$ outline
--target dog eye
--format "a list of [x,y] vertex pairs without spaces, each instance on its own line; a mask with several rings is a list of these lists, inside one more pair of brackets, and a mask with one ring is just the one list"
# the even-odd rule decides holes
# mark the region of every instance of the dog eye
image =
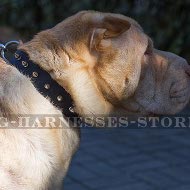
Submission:
[[151,39],[149,37],[148,42],[148,44],[146,50],[144,54],[147,55],[151,55],[153,52],[153,43]]

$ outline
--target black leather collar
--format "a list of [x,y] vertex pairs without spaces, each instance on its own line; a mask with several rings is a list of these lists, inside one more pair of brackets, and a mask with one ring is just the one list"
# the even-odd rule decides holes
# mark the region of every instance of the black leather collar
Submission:
[[71,97],[69,93],[61,86],[54,80],[51,77],[49,73],[45,71],[39,66],[29,59],[29,58],[28,54],[23,51],[19,50],[18,50],[10,61],[10,64],[14,66],[23,74],[29,77],[36,88],[44,97],[48,97],[52,103],[52,104],[58,108],[62,111],[63,115],[67,117],[73,121],[73,118],[78,116],[73,110],[73,102]]

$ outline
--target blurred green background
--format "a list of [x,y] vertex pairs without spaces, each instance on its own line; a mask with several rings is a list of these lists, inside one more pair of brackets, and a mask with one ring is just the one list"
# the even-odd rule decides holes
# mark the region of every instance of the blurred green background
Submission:
[[[119,13],[135,18],[142,26],[147,34],[148,33],[154,41],[155,47],[163,50],[167,50],[179,54],[190,61],[190,0],[149,0],[133,0],[135,1],[127,0],[0,0],[0,41],[4,41],[11,38],[18,38],[17,33],[25,41],[30,39],[33,35],[39,31],[53,26],[67,17],[81,10],[96,10],[104,12],[110,12]],[[11,32],[13,28],[15,32]]]

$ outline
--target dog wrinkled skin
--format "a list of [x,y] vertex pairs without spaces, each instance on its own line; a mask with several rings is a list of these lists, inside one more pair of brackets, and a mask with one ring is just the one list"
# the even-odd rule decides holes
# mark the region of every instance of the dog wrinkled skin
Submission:
[[[152,113],[161,114],[172,114],[178,112],[186,105],[189,100],[190,95],[189,76],[190,70],[188,65],[185,60],[171,53],[161,51],[154,49],[151,39],[145,34],[140,26],[133,20],[127,17],[121,15],[88,11],[83,11],[65,20],[57,25],[53,28],[42,32],[36,35],[31,41],[20,46],[19,49],[26,51],[34,62],[50,73],[52,77],[70,93],[75,103],[75,109],[81,117],[87,114],[106,114],[119,113],[123,114],[137,113],[148,114]],[[61,180],[66,174],[72,156],[79,144],[79,137],[74,129],[30,129],[16,130],[0,129],[0,189],[8,190],[13,189],[29,190],[60,189],[61,185]],[[0,95],[1,115],[6,115],[11,122],[10,114],[60,114],[61,112],[52,105],[49,100],[40,95],[27,78],[21,74],[14,68],[7,65],[1,59],[0,64]]]

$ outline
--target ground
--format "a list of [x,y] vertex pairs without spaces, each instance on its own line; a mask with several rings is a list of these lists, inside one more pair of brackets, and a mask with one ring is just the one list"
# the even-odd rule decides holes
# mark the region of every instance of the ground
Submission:
[[128,129],[122,128],[102,129],[84,128],[82,131],[82,136],[80,148],[73,160],[68,174],[65,180],[65,190],[147,190],[190,190],[190,167],[189,163],[190,159],[190,129]]

